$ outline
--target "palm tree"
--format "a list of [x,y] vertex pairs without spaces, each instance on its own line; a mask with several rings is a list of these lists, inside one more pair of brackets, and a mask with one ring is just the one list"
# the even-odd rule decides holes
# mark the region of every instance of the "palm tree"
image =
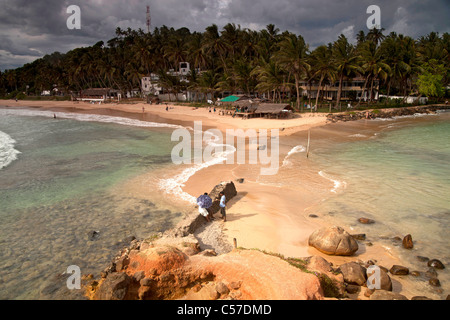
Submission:
[[216,86],[218,82],[219,74],[217,73],[213,70],[209,70],[204,72],[199,76],[198,81],[198,85],[201,90],[205,93],[211,95],[213,101],[215,98]]
[[359,58],[357,54],[354,45],[350,44],[345,36],[341,34],[336,42],[334,42],[332,52],[333,50],[333,58],[339,78],[339,86],[337,95],[336,108],[340,108],[340,103],[342,91],[342,85],[344,76],[350,76],[352,72],[360,70],[358,63]]
[[373,99],[373,83],[376,78],[386,80],[391,71],[391,69],[387,63],[385,63],[385,59],[383,55],[383,50],[379,47],[377,47],[375,43],[370,41],[365,41],[360,47],[359,53],[360,53],[362,65],[362,69],[366,77],[364,85],[358,105],[360,104],[368,84],[370,78],[371,80],[370,97],[370,101],[374,100]]
[[7,70],[5,73],[5,77],[8,84],[10,88],[14,87],[17,92],[17,74],[15,70]]
[[[336,70],[333,62],[332,55],[332,50],[327,46],[323,45],[318,47],[311,53],[310,58],[312,68],[313,72],[313,77],[319,77],[319,81],[317,91],[315,104],[317,107],[319,99],[320,93],[322,89],[323,80],[328,79],[333,82],[335,78],[336,74]],[[331,111],[331,103],[330,105],[330,113]]]
[[208,55],[205,53],[205,49],[202,45],[203,38],[201,34],[199,33],[195,33],[187,45],[187,50],[190,61],[192,61],[194,66],[194,68],[202,69],[207,67],[209,59]]
[[357,39],[357,46],[358,46],[363,43],[367,40],[366,36],[363,30],[360,30],[357,35],[356,37]]
[[240,89],[250,95],[256,85],[255,78],[252,74],[253,67],[251,61],[245,58],[238,59],[233,65],[232,74],[233,79],[236,84],[237,88]]
[[[206,53],[213,58],[217,56],[221,59],[222,66],[225,72],[228,72],[227,67],[225,60],[226,53],[228,48],[223,38],[220,37],[217,25],[214,24],[208,27],[207,26],[204,36],[204,40],[203,47]],[[215,69],[219,65],[212,65],[212,68]]]
[[382,32],[386,30],[383,28],[378,29],[376,28],[372,28],[368,33],[366,37],[366,40],[372,41],[377,47],[385,38],[385,37]]
[[258,83],[255,88],[256,90],[264,92],[269,92],[269,100],[270,98],[270,92],[273,92],[272,100],[275,101],[277,93],[281,101],[281,88],[284,87],[285,77],[286,75],[277,63],[271,59],[267,62],[262,60],[259,65],[253,69],[252,74],[257,77]]
[[177,37],[175,37],[171,39],[166,47],[164,53],[165,51],[164,57],[168,59],[173,65],[175,70],[179,71],[180,65],[180,63],[186,60],[186,57],[188,53],[186,49],[185,50],[185,45],[182,39]]
[[307,55],[308,47],[305,42],[302,36],[297,36],[293,34],[286,34],[279,45],[279,50],[275,55],[276,60],[286,71],[294,76],[297,96],[297,109],[303,111],[303,106],[300,106],[300,89],[299,91],[300,81],[306,72],[310,67],[307,61]]

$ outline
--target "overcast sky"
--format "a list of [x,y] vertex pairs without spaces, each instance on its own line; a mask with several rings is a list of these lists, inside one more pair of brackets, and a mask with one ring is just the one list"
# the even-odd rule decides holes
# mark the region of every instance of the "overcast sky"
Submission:
[[[334,41],[342,33],[353,40],[359,30],[367,31],[366,22],[370,15],[366,13],[368,5],[378,5],[381,10],[381,27],[386,29],[385,35],[393,31],[417,38],[432,31],[441,33],[450,32],[450,0],[276,0],[108,0],[0,0],[0,70],[15,68],[48,54],[57,51],[64,53],[74,48],[82,46],[90,46],[101,40],[105,41],[113,38],[116,27],[146,30],[146,6],[150,4],[152,28],[164,25],[175,28],[186,27],[193,31],[203,32],[208,25],[217,24],[220,29],[229,22],[258,31],[273,23],[282,32],[286,30],[302,35],[311,48]],[[81,30],[68,30],[66,23],[70,15],[66,12],[69,5],[78,5],[81,10]]]

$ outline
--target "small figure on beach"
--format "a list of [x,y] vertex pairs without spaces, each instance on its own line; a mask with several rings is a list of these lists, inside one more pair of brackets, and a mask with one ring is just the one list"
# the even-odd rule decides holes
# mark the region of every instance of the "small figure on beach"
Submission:
[[53,116],[54,120],[55,119],[57,118],[55,113]]
[[145,107],[142,107],[143,114],[145,111]]
[[207,192],[205,192],[205,193],[197,198],[197,203],[199,211],[200,214],[206,218],[207,222],[210,222],[211,221],[210,216],[210,214],[207,209],[212,206],[212,200],[209,196]]
[[166,106],[166,111],[170,110],[169,109],[167,105]]
[[226,221],[226,198],[223,192],[221,192],[219,193],[220,201],[220,212],[222,216],[222,220],[223,219],[225,223]]
[[211,113],[211,107],[209,107],[209,113]]

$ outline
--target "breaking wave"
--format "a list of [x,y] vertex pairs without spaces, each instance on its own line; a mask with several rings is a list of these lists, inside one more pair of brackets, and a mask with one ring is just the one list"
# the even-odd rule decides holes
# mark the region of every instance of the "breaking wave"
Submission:
[[17,155],[21,153],[13,147],[15,147],[15,145],[16,141],[13,139],[7,134],[1,131],[0,132],[0,171],[3,167],[4,168],[17,159]]
[[291,164],[291,161],[287,159],[294,154],[304,152],[306,151],[306,148],[304,146],[300,145],[293,147],[288,153],[284,159],[283,162],[283,166],[285,166]]

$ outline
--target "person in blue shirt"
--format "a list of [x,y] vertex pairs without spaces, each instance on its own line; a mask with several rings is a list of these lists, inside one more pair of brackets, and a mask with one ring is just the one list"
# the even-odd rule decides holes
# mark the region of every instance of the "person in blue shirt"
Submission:
[[222,216],[222,220],[223,219],[225,223],[226,221],[226,209],[225,211],[226,203],[226,198],[223,192],[221,192],[219,193],[220,201],[220,212]]

